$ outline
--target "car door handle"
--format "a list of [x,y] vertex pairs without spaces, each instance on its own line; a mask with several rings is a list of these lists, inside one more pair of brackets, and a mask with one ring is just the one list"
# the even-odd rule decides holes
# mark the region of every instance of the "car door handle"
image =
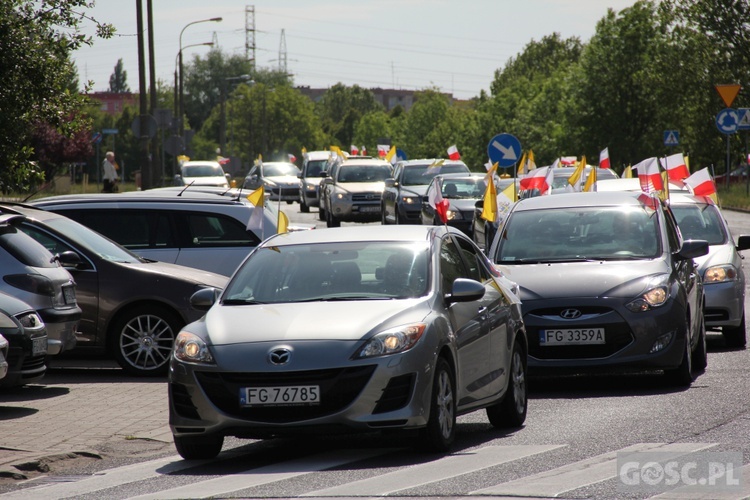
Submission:
[[482,306],[478,308],[477,314],[481,316],[483,316],[487,313],[487,309],[488,310],[486,306]]

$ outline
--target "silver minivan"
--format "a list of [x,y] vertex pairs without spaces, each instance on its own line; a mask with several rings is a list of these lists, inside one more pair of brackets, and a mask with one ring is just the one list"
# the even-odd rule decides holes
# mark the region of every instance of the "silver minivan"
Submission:
[[76,285],[70,273],[61,265],[60,256],[51,254],[45,247],[17,228],[14,224],[22,222],[23,217],[15,214],[5,214],[0,216],[0,269],[2,269],[2,280],[0,284],[0,291],[25,302],[35,309],[46,325],[48,337],[47,355],[56,355],[74,348],[76,344],[76,334],[82,311],[78,305],[76,297]]

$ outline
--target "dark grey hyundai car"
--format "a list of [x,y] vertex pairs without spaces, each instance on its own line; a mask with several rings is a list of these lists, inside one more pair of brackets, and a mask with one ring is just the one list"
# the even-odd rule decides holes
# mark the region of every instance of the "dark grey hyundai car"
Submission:
[[76,347],[72,352],[89,352],[113,355],[123,369],[133,375],[147,376],[165,374],[175,338],[182,326],[201,317],[203,313],[190,307],[189,298],[194,292],[206,287],[223,288],[229,278],[212,272],[141,258],[96,232],[62,215],[19,204],[1,204],[0,213],[16,213],[25,216],[18,224],[19,229],[41,243],[52,253],[74,252],[79,258],[73,264],[68,253],[64,265],[76,281],[78,303],[82,311]]

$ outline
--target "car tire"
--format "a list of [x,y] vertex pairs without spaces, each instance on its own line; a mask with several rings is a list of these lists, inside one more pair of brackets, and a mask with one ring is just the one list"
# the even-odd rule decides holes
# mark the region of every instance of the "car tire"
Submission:
[[397,225],[401,225],[402,223],[399,215],[399,211],[398,206],[395,206],[394,209],[394,223]]
[[156,305],[141,305],[124,311],[113,321],[109,334],[115,357],[118,363],[128,374],[136,376],[158,376],[166,373],[174,343],[177,334],[184,323],[179,316],[162,306]]
[[746,336],[746,326],[744,310],[739,327],[722,327],[722,333],[727,347],[735,349],[744,349],[747,343]]
[[205,435],[203,436],[174,436],[174,441],[176,450],[183,459],[188,460],[213,459],[220,453],[223,446],[224,437],[220,435]]
[[706,335],[705,322],[702,312],[701,316],[698,342],[695,350],[692,355],[692,367],[696,372],[701,373],[705,371],[708,362],[707,351],[707,342]]
[[388,223],[386,217],[386,212],[385,205],[383,204],[381,204],[381,225],[387,225]]
[[335,217],[330,211],[326,211],[326,219],[327,227],[331,228],[336,227],[340,227],[340,220]]
[[692,367],[692,350],[688,336],[686,334],[685,343],[686,347],[683,353],[682,360],[679,366],[675,369],[665,370],[664,375],[669,385],[680,387],[689,387],[694,379]]
[[326,219],[326,212],[322,206],[323,205],[319,206],[318,217],[320,221],[325,221]]
[[497,428],[517,428],[522,426],[526,418],[528,401],[527,396],[527,368],[523,348],[516,341],[511,357],[511,364],[509,372],[510,377],[507,390],[502,400],[496,404],[486,408],[486,414],[491,424]]
[[456,404],[455,379],[449,363],[443,358],[438,358],[435,368],[430,399],[429,417],[426,427],[420,430],[418,441],[418,447],[424,451],[433,452],[447,452],[455,439],[456,417]]
[[303,196],[300,201],[300,211],[303,213],[309,213],[310,211],[310,207],[306,204],[305,199]]

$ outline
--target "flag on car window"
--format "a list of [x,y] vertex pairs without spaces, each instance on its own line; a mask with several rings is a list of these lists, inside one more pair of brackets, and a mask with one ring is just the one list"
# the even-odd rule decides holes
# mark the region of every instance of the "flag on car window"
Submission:
[[289,220],[287,216],[284,212],[279,210],[278,213],[277,230],[277,234],[281,234],[289,231],[288,230]]
[[538,189],[540,194],[543,195],[549,191],[552,183],[554,169],[551,167],[545,167],[532,170],[527,176],[520,180],[520,186],[522,190]]
[[458,150],[456,145],[451,145],[447,150],[448,155],[450,160],[451,160],[455,161],[460,160],[461,156]]
[[566,192],[578,192],[582,191],[582,181],[586,163],[585,160],[585,155],[582,160],[575,169],[568,179],[568,182],[566,186]]
[[498,210],[497,194],[494,181],[494,173],[498,167],[498,163],[494,163],[488,172],[486,177],[487,185],[483,199],[483,209],[480,217],[490,222],[495,222],[497,218]]
[[356,145],[352,144],[350,147],[350,154],[353,155],[358,155],[359,151],[358,147]]
[[668,174],[669,180],[676,181],[682,181],[690,175],[687,165],[682,153],[677,153],[660,159],[662,166]]
[[611,166],[608,152],[608,148],[604,148],[600,153],[599,160],[599,168],[603,168],[607,169],[611,168]]
[[263,185],[249,194],[247,198],[254,207],[249,219],[246,229],[252,231],[262,239],[264,239],[263,226],[264,189]]
[[[590,172],[583,187],[583,192],[592,192],[596,190],[596,185],[598,172],[597,171],[597,167],[592,167]],[[582,162],[585,164],[585,157],[584,155]]]
[[685,185],[691,190],[694,195],[703,196],[709,196],[717,194],[715,184],[709,172],[708,168],[704,168],[694,173],[684,180]]
[[432,182],[428,190],[427,196],[429,205],[433,207],[443,223],[447,224],[447,213],[450,206],[450,202],[442,197],[441,189],[438,182]]
[[658,162],[656,156],[642,161],[633,167],[636,169],[641,187],[643,192],[648,193],[662,191],[663,187],[662,178],[660,174]]
[[393,145],[388,152],[385,157],[385,160],[392,164],[393,165],[398,161],[397,150],[395,145]]
[[628,165],[623,171],[621,178],[631,178],[633,177],[632,170],[632,165]]

